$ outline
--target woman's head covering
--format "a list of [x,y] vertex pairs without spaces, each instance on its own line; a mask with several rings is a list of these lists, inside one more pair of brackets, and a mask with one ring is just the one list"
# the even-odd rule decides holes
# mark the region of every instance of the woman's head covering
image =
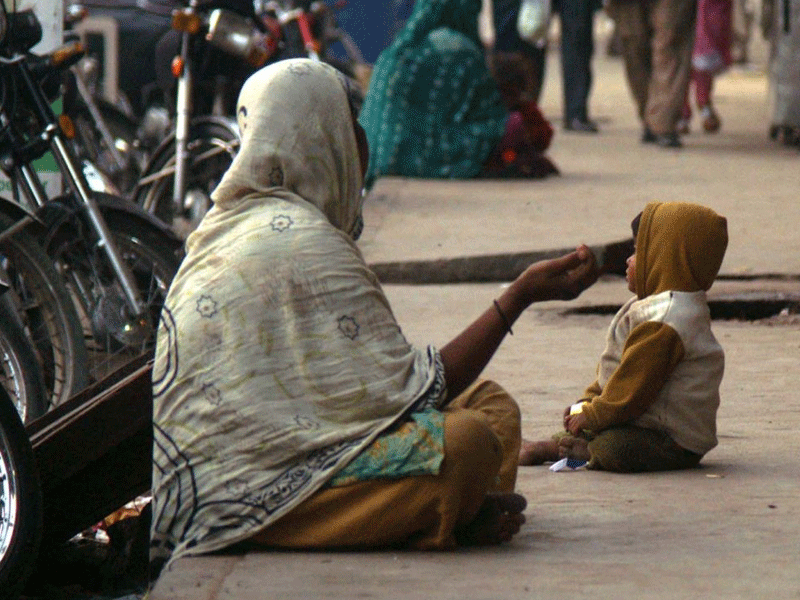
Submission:
[[330,65],[304,59],[293,59],[277,62],[258,71],[245,82],[240,93],[237,108],[237,118],[242,139],[240,151],[211,197],[221,211],[234,207],[243,199],[254,195],[288,199],[292,195],[297,196],[321,210],[331,224],[355,238],[361,229],[362,179],[352,116],[347,90],[348,80]]
[[395,44],[400,45],[419,42],[432,31],[438,28],[445,27],[460,33],[480,44],[477,23],[482,4],[480,0],[417,0],[414,9],[405,26],[398,35]]
[[406,340],[377,281],[353,241],[359,223],[361,178],[353,121],[342,80],[331,67],[305,60],[287,60],[262,69],[245,83],[238,104],[243,146],[213,196],[215,204],[188,239],[186,256],[169,289],[158,334],[153,370],[153,517],[150,557],[155,568],[183,555],[211,552],[247,539],[310,497],[384,431],[421,403],[441,402],[446,394],[443,366],[435,348],[415,349]]

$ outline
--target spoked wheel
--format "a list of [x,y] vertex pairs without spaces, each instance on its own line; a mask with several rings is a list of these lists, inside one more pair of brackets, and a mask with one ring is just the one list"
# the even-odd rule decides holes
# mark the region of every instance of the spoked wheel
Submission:
[[129,315],[121,287],[108,266],[105,257],[97,247],[86,244],[83,236],[57,236],[50,241],[48,252],[60,267],[81,314],[89,357],[89,369],[92,380],[99,381],[133,358],[153,350],[161,310],[170,284],[180,264],[179,245],[174,238],[150,223],[132,217],[128,213],[100,209],[123,260],[132,271],[138,290],[145,307],[144,313],[135,317]]
[[182,203],[177,206],[173,200],[175,161],[175,147],[174,136],[157,150],[143,175],[135,192],[135,199],[139,205],[171,226],[177,235],[184,239],[195,229],[212,204],[211,193],[229,167],[239,147],[239,138],[230,127],[211,122],[201,122],[192,125],[188,146],[190,164]]
[[[70,295],[54,266],[52,260],[34,238],[24,230],[17,232],[0,242],[0,263],[10,280],[12,289],[5,293],[13,303],[40,363],[49,397],[49,404],[53,406],[60,404],[88,385],[87,355],[81,324]],[[14,221],[0,213],[0,231],[5,231]]]
[[40,365],[30,341],[27,337],[13,305],[4,293],[0,298],[0,375],[0,385],[4,388],[24,422],[29,422],[46,412],[49,400]]
[[40,547],[42,532],[42,502],[40,486],[32,448],[16,408],[4,389],[0,386],[0,600],[16,600],[21,593],[34,566]]

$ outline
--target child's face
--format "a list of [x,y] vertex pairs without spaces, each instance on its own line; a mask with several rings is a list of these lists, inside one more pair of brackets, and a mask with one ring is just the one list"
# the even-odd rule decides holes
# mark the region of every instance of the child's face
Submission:
[[637,293],[636,286],[636,253],[634,248],[634,252],[626,261],[627,268],[626,271],[626,279],[628,286],[629,291],[635,294]]

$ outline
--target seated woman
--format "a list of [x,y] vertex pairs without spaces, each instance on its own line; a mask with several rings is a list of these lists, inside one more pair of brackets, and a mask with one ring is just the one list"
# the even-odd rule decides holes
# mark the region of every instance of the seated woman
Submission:
[[151,561],[154,572],[178,557],[221,550],[236,544],[276,548],[373,548],[394,546],[445,550],[460,544],[498,543],[510,539],[523,523],[524,498],[513,493],[521,439],[519,407],[498,384],[475,380],[521,312],[534,301],[574,297],[598,277],[594,257],[585,246],[564,257],[531,265],[470,327],[441,349],[412,347],[405,339],[378,282],[354,243],[361,229],[361,192],[368,147],[349,100],[346,80],[326,64],[300,59],[277,62],[252,75],[242,88],[237,110],[242,147],[213,195],[214,206],[187,240],[187,255],[169,291],[158,336],[153,381],[154,462]]
[[504,106],[495,81],[487,68],[485,55],[478,33],[478,18],[482,0],[417,0],[411,16],[388,49],[381,53],[375,65],[360,120],[370,142],[370,157],[366,183],[369,188],[378,177],[388,175],[439,178],[470,178],[478,176],[517,176],[542,177],[558,171],[550,161],[543,158],[541,149],[524,143],[523,115]]

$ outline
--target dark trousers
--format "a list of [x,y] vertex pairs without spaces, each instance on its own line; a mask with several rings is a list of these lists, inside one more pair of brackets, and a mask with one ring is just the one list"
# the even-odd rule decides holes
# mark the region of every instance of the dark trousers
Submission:
[[516,26],[521,0],[493,0],[493,17],[495,28],[495,36],[494,51],[505,53],[518,53],[523,55],[531,72],[529,85],[524,86],[533,100],[538,101],[540,97],[544,76],[546,51],[545,47],[538,47],[528,43],[519,37]]
[[[597,0],[555,0],[553,7],[554,13],[558,12],[561,22],[562,37],[561,44],[562,79],[564,99],[564,122],[567,123],[576,118],[583,121],[588,119],[588,99],[592,82],[591,61],[594,49],[593,34],[593,18],[597,5]],[[516,24],[521,0],[493,0],[493,13],[495,28],[495,52],[518,52],[526,56],[533,66],[538,80],[538,85],[533,97],[538,101],[541,91],[541,85],[544,79],[546,48],[534,46],[522,40],[517,33]]]
[[593,32],[593,18],[596,5],[594,0],[557,0],[554,4],[554,11],[558,12],[561,23],[561,51],[562,79],[564,102],[564,121],[566,125],[574,119],[584,121],[588,120],[588,101],[592,80],[591,61],[594,49]]

